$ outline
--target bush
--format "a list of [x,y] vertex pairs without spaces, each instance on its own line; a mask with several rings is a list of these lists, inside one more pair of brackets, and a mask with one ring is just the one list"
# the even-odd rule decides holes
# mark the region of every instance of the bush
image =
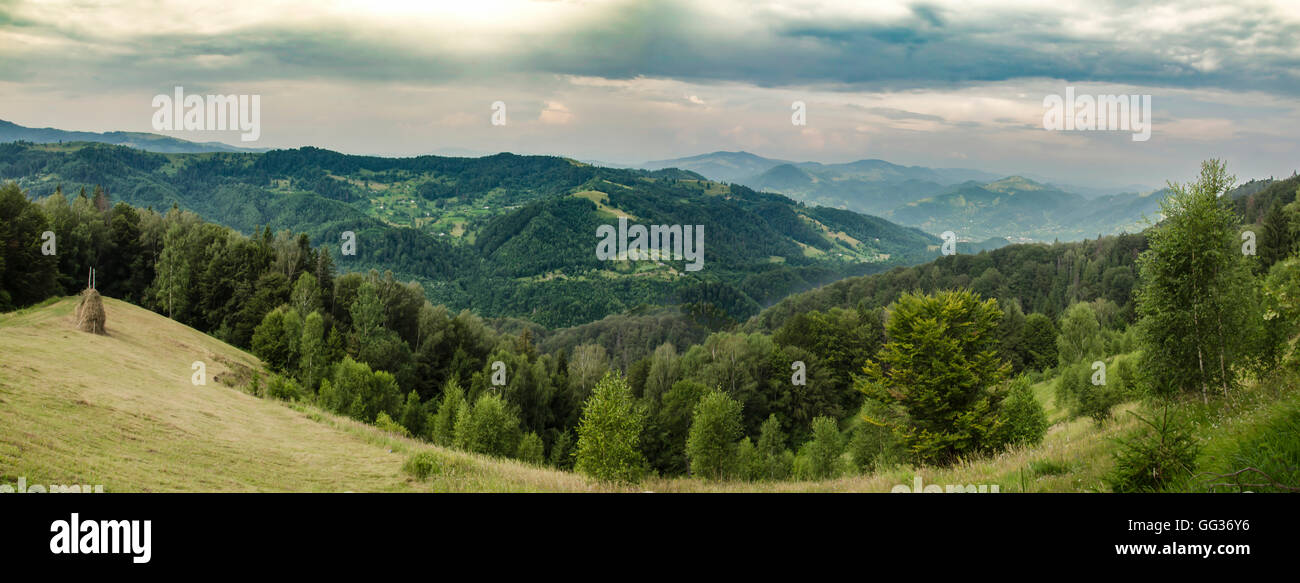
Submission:
[[274,374],[265,387],[265,396],[268,398],[291,401],[295,401],[302,398],[302,392],[300,387],[297,382],[290,378],[278,374]]
[[1080,362],[1067,367],[1063,367],[1056,387],[1057,403],[1067,408],[1072,419],[1086,415],[1098,423],[1110,418],[1112,408],[1123,401],[1124,394],[1122,377],[1115,379],[1110,378],[1115,366],[1107,366],[1107,376],[1106,383],[1101,385],[1092,385],[1092,378],[1095,373],[1090,362]]
[[420,451],[409,456],[402,467],[403,471],[414,476],[416,478],[422,480],[432,475],[441,473],[443,464],[441,458],[433,452],[429,451]]
[[791,466],[791,476],[794,480],[803,481],[816,480],[810,453],[811,442],[807,442],[800,447],[798,452],[793,458]]
[[501,457],[508,457],[517,451],[519,442],[519,419],[509,411],[503,398],[494,393],[485,393],[479,397],[472,407],[462,407],[455,428],[455,444],[466,451]]
[[261,381],[261,377],[260,373],[254,372],[249,383],[246,388],[247,392],[251,395],[257,397],[261,397],[263,392],[263,387]]
[[375,426],[385,432],[406,437],[410,437],[410,432],[400,424],[395,421],[385,412],[380,412],[375,421]]
[[395,379],[390,373],[383,371],[372,371],[368,365],[353,360],[346,356],[343,361],[336,363],[333,368],[333,374],[328,387],[323,380],[320,395],[323,406],[335,412],[368,422],[375,419],[380,412],[396,415],[401,404],[401,395]]
[[1029,378],[1023,374],[1011,381],[1008,394],[1002,402],[999,417],[998,442],[1004,446],[1023,444],[1032,446],[1040,444],[1048,428],[1048,422],[1043,406],[1035,398]]
[[529,432],[523,436],[519,443],[515,456],[518,460],[535,465],[542,465],[545,459],[544,454],[544,445],[542,439],[534,432]]
[[1140,430],[1138,434],[1120,441],[1118,450],[1114,453],[1115,467],[1105,480],[1114,492],[1149,492],[1160,491],[1189,476],[1195,468],[1198,446],[1188,428],[1166,404],[1159,417],[1146,418],[1132,413],[1151,430]]

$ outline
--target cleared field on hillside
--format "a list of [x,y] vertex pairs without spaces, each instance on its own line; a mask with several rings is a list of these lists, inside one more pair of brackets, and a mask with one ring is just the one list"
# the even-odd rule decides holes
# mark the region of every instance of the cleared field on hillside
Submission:
[[[0,316],[0,483],[13,485],[23,476],[28,484],[102,484],[107,492],[226,491],[421,491],[440,490],[507,491],[582,491],[590,487],[577,476],[504,461],[482,459],[383,434],[377,429],[305,406],[292,406],[251,396],[216,380],[242,366],[261,368],[257,359],[209,336],[141,308],[106,298],[107,336],[94,336],[71,327],[75,298],[65,298],[48,305]],[[419,447],[445,455],[456,472],[420,483],[400,470],[407,455]],[[191,362],[205,361],[208,378],[206,387],[191,384]]]

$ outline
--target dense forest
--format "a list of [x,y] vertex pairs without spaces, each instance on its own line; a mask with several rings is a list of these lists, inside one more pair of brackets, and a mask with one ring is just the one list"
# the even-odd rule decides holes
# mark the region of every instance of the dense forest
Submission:
[[[340,273],[331,245],[314,245],[310,234],[261,227],[251,237],[174,205],[165,213],[111,200],[102,188],[33,198],[12,182],[0,189],[0,309],[8,310],[80,291],[93,266],[101,293],[146,307],[257,354],[273,373],[247,378],[246,389],[266,397],[306,401],[399,432],[470,451],[574,469],[602,479],[634,481],[648,474],[738,479],[824,478],[909,462],[941,465],[1041,439],[1046,428],[1042,407],[1027,390],[1031,380],[1058,377],[1057,397],[1075,415],[1104,420],[1115,403],[1189,393],[1203,399],[1229,394],[1243,376],[1292,358],[1288,344],[1300,315],[1291,290],[1300,285],[1300,260],[1293,256],[1300,220],[1295,177],[1231,195],[1221,164],[1210,162],[1198,183],[1173,187],[1162,222],[1144,233],[1057,245],[1017,245],[846,280],[784,300],[741,325],[723,320],[711,328],[682,309],[651,309],[613,316],[586,326],[553,331],[518,320],[494,322],[429,301],[422,284],[377,271]],[[1116,490],[1161,487],[1160,474],[1151,479],[1139,439],[1117,471]],[[1086,379],[1094,360],[1116,367],[1105,390],[1087,390]],[[488,229],[476,244],[490,256],[511,243]],[[652,197],[622,204],[646,216],[659,212]],[[1256,253],[1244,253],[1242,231],[1258,232]],[[702,285],[693,299],[722,297],[727,293]]]
[[[520,318],[549,327],[578,325],[634,310],[676,307],[712,328],[744,320],[786,295],[847,277],[923,261],[939,255],[935,236],[848,211],[803,205],[783,196],[708,181],[680,170],[646,171],[600,168],[557,157],[502,154],[480,158],[350,156],[316,148],[249,153],[156,154],[113,145],[78,143],[37,145],[17,141],[0,145],[0,179],[14,180],[34,198],[101,188],[109,199],[142,208],[186,210],[257,239],[263,229],[305,234],[317,245],[338,245],[344,232],[356,234],[356,255],[334,255],[334,266],[341,272],[391,271],[402,281],[419,281],[427,298],[452,310],[470,309],[485,318]],[[603,262],[594,255],[596,229],[621,214],[640,224],[701,225],[706,233],[705,270],[684,272],[683,261]]]

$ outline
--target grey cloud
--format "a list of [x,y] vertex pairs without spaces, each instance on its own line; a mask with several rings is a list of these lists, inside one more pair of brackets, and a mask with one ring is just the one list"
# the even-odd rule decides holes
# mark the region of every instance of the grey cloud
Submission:
[[[1113,39],[1072,38],[1054,13],[1000,11],[978,19],[963,19],[928,4],[914,4],[910,18],[886,23],[830,17],[779,20],[769,15],[754,16],[762,26],[757,30],[743,28],[741,22],[708,17],[690,3],[674,0],[640,0],[609,6],[556,32],[520,35],[508,41],[499,54],[482,57],[437,50],[437,45],[411,47],[378,31],[359,29],[341,21],[308,29],[263,25],[216,36],[151,34],[128,39],[90,38],[62,28],[55,18],[43,23],[19,22],[10,15],[13,2],[0,2],[0,30],[18,28],[86,44],[76,60],[58,53],[40,55],[32,61],[0,71],[9,80],[64,74],[77,78],[86,69],[121,71],[121,82],[164,82],[195,73],[190,59],[208,54],[239,57],[231,66],[201,72],[215,79],[321,78],[447,83],[468,77],[483,78],[504,73],[546,73],[614,78],[659,77],[698,82],[741,82],[763,87],[820,86],[888,90],[941,87],[1039,77],[1063,78],[1073,82],[1116,82],[1151,86],[1247,88],[1291,95],[1300,94],[1298,33],[1262,8],[1238,8],[1235,14],[1191,29],[1149,38],[1129,38],[1125,29],[1115,29]],[[1107,13],[1139,17],[1127,4],[1113,3],[1096,8]],[[1205,56],[1212,50],[1219,67],[1200,71],[1190,62]],[[1265,52],[1241,49],[1243,41],[1271,49]],[[113,47],[114,51],[94,51],[95,46]]]

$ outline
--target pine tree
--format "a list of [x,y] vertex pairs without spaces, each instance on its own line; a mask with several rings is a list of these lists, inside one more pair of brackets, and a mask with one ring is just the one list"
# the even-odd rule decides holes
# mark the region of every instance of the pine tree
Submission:
[[407,396],[406,400],[402,409],[398,422],[409,431],[411,435],[420,436],[424,434],[425,429],[424,425],[426,416],[418,394],[414,389]]

